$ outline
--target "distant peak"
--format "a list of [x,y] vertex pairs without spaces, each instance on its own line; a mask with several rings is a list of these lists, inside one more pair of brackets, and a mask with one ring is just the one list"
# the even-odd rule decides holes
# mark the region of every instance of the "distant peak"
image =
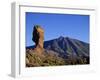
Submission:
[[61,40],[64,39],[64,38],[65,37],[61,36],[57,39]]
[[62,36],[58,37],[61,38],[65,38]]

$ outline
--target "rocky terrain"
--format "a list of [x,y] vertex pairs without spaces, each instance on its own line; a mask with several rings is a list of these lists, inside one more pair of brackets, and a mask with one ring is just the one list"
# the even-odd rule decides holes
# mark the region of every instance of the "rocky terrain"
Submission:
[[32,39],[35,43],[35,45],[26,47],[26,67],[30,67],[43,66],[53,66],[60,65],[58,66],[63,65],[70,65],[85,64],[89,64],[89,44],[78,40],[67,37],[59,36],[61,37],[52,40],[46,41],[44,41],[44,32],[43,28],[40,27],[42,26],[36,25],[35,24],[33,31],[33,37]]

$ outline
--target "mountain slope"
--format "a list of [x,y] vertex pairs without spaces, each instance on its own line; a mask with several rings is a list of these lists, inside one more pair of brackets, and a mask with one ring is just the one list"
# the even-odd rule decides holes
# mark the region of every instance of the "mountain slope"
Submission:
[[48,50],[52,50],[58,53],[59,53],[60,56],[65,57],[72,55],[76,57],[82,56],[83,57],[89,57],[89,44],[75,39],[73,39],[66,37],[62,37],[62,36],[58,38],[53,40],[47,41],[44,42],[44,48]]
[[[61,37],[63,36],[60,37],[52,40],[46,41],[44,43],[44,49],[45,49],[43,53],[43,55],[36,56],[40,58],[40,59],[38,60],[41,61],[41,65],[40,64],[40,62],[38,64],[38,65],[37,64],[34,66],[40,66],[43,65],[45,66],[50,65],[66,65],[81,64],[89,64],[90,59],[89,58],[89,44],[79,40],[74,39],[67,37]],[[37,55],[35,53],[34,55],[32,49],[34,49],[34,46],[28,46],[30,47],[26,47],[26,53],[30,53],[26,55],[29,56],[33,56],[32,58]],[[34,65],[33,62],[32,65]],[[47,57],[48,55],[48,59]],[[30,65],[29,63],[28,65]],[[34,63],[34,60],[33,61]]]

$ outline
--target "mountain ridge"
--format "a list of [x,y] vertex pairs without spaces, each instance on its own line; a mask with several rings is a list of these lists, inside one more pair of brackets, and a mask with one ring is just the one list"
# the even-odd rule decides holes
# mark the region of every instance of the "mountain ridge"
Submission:
[[[75,55],[79,56],[82,56],[89,57],[89,43],[84,42],[76,39],[74,39],[67,37],[59,36],[61,37],[52,40],[46,41],[44,41],[44,49],[56,51],[55,52],[59,53],[59,55],[62,55],[60,56],[65,57],[66,56],[67,58],[67,55],[73,53],[74,57]],[[35,47],[36,46],[28,46],[30,47],[26,47],[26,49],[31,49]]]
[[[73,38],[60,36],[60,37],[48,40],[47,40],[43,42],[47,42],[50,41],[55,40],[62,37],[65,38],[69,38],[75,40],[77,40],[83,42],[87,44],[89,44],[89,43],[81,40],[75,39]],[[26,46],[26,48],[34,48],[34,45],[30,45],[32,46]]]
[[[41,54],[41,55],[38,54],[34,52],[35,45],[34,47],[34,45],[32,46],[26,47],[26,55],[28,60],[29,58],[30,62],[32,58],[33,63],[31,64],[27,61],[28,63],[25,65],[30,67],[33,66],[31,67],[36,66],[46,66],[51,65],[49,66],[54,65],[68,65],[83,64],[88,64],[90,63],[90,59],[89,55],[90,57],[89,50],[89,43],[84,42],[76,39],[68,38],[70,37],[65,37],[61,36],[61,37],[51,40],[47,41],[44,41],[44,50]],[[36,63],[33,61],[37,61]]]

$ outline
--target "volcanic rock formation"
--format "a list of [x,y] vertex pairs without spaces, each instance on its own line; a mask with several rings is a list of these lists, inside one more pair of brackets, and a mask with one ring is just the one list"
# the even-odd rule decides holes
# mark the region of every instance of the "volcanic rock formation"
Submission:
[[38,25],[35,25],[33,30],[33,34],[31,35],[33,35],[32,39],[35,43],[34,53],[35,51],[37,54],[41,54],[44,50],[43,46],[44,42],[44,31],[42,27]]
[[89,46],[89,43],[88,43],[78,40],[67,37],[64,37],[62,36],[58,38],[47,41],[44,41],[44,30],[40,27],[42,26],[36,25],[35,25],[33,29],[32,38],[33,42],[35,42],[35,47],[34,45],[32,46],[26,47],[26,67],[30,67],[45,66],[49,66],[64,65],[69,65],[84,64],[89,64],[90,62]]

